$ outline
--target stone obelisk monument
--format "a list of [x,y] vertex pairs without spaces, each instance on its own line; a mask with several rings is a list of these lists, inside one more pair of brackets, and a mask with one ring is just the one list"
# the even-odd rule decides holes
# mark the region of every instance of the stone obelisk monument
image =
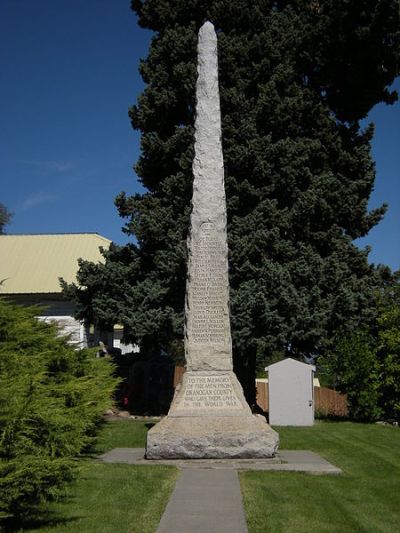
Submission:
[[188,264],[185,311],[185,349],[187,369],[180,387],[177,391],[168,415],[148,432],[146,455],[147,459],[174,458],[250,458],[273,457],[278,447],[278,434],[259,416],[252,415],[240,385],[233,371],[229,308],[229,293],[226,209],[222,147],[221,142],[221,120],[218,83],[217,38],[212,23],[206,22],[199,31],[198,52],[198,75],[196,92],[195,151],[193,166],[194,177],[190,234],[188,241]]

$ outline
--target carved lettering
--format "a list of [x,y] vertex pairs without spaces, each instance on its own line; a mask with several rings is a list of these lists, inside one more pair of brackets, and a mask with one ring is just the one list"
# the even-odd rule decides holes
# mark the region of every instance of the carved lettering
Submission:
[[234,409],[241,408],[241,404],[236,395],[229,376],[190,376],[187,380],[182,401],[176,409],[207,409],[211,408],[230,409]]
[[223,245],[223,240],[219,237],[213,223],[202,223],[199,238],[192,243],[192,265],[189,294],[190,318],[188,325],[188,334],[190,342],[203,344],[212,343],[226,343],[229,332],[228,311],[227,307],[228,293],[226,275],[226,252]]

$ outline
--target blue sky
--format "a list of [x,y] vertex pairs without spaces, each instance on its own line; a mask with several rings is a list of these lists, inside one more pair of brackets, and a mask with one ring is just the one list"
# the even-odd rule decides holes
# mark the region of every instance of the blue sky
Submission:
[[[142,190],[131,167],[139,155],[139,134],[131,128],[127,112],[144,86],[138,73],[139,59],[146,57],[151,33],[138,27],[128,0],[0,0],[0,163],[1,189],[0,200],[15,214],[8,233],[97,232],[120,244],[128,240],[121,230],[122,223],[113,204],[114,197],[122,190],[131,193]],[[372,246],[371,262],[388,264],[394,269],[400,268],[400,250],[398,232],[400,225],[400,181],[397,176],[400,165],[400,103],[393,106],[377,105],[368,116],[376,125],[373,153],[377,167],[377,178],[370,206],[375,207],[386,201],[390,207],[385,219],[359,244]],[[400,83],[398,79],[394,85],[400,92]]]

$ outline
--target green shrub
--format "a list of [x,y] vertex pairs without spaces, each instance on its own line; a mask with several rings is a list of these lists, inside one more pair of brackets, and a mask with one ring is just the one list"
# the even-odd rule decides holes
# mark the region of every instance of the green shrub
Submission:
[[400,283],[398,278],[399,272],[395,281],[382,292],[379,304],[379,312],[377,320],[378,356],[381,362],[382,373],[381,382],[381,393],[380,404],[383,410],[385,419],[394,420],[400,423]]
[[343,336],[338,335],[335,339],[334,347],[319,363],[332,378],[335,388],[341,392],[346,393],[348,400],[349,416],[355,420],[366,421],[376,420],[382,413],[378,405],[380,393],[380,367],[373,341],[367,332],[359,331],[351,335]]
[[113,368],[107,359],[96,359],[92,350],[76,350],[68,344],[67,339],[59,336],[56,326],[36,320],[38,309],[15,306],[0,299],[0,516],[20,516],[34,511],[40,503],[55,498],[75,476],[77,467],[76,457],[90,445],[94,438],[102,414],[112,403],[112,397],[117,381],[112,375]]

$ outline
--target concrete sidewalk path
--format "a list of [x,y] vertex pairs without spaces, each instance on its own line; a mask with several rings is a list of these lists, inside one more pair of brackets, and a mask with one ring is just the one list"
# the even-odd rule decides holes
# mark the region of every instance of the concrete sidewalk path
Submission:
[[247,528],[238,476],[237,471],[232,469],[201,469],[194,468],[182,470],[175,488],[160,522],[157,533],[247,533]]
[[144,456],[145,452],[144,448],[115,448],[98,457],[104,462],[117,463],[124,463],[149,466],[160,464],[174,466],[183,470],[190,469],[213,469],[248,470],[277,471],[288,471],[307,472],[313,474],[341,474],[342,470],[329,462],[317,453],[305,450],[280,450],[275,458],[267,459],[196,459],[192,460],[188,459],[180,460],[146,460]]
[[247,528],[237,470],[288,471],[307,472],[311,474],[341,474],[342,470],[328,462],[317,453],[305,450],[280,450],[278,456],[270,459],[172,460],[146,460],[144,456],[145,450],[141,448],[116,448],[98,457],[103,461],[110,463],[123,463],[148,466],[160,464],[174,466],[181,470],[180,476],[161,520],[157,533],[247,533]]

